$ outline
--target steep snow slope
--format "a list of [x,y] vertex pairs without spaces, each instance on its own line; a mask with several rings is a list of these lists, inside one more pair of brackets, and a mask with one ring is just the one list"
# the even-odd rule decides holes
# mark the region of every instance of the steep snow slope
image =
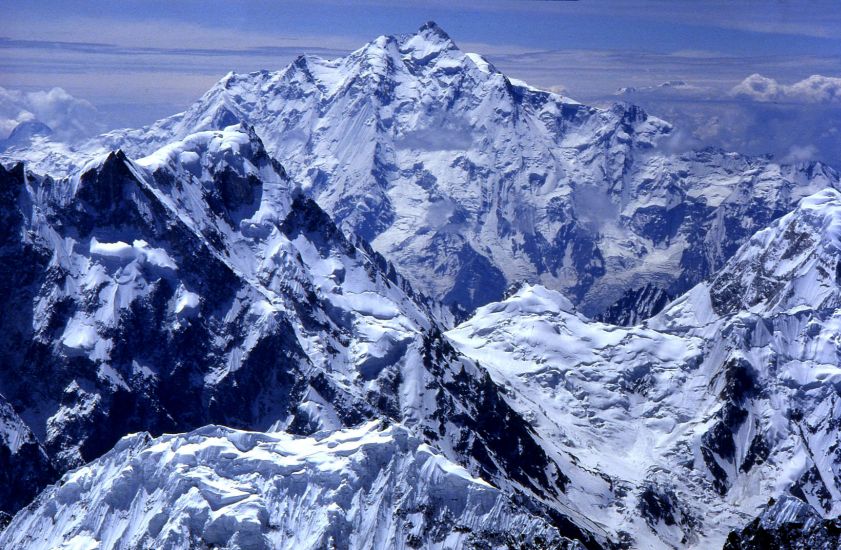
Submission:
[[[227,76],[186,112],[140,130],[112,132],[74,149],[35,132],[29,148],[11,147],[1,155],[65,177],[38,176],[17,165],[0,169],[0,390],[0,466],[10,480],[28,480],[0,502],[0,510],[15,510],[58,474],[100,456],[128,432],[185,432],[207,424],[303,434],[352,426],[378,416],[400,422],[443,456],[492,484],[529,514],[548,520],[560,533],[595,547],[611,539],[637,546],[713,546],[757,514],[769,496],[791,493],[826,516],[839,513],[838,399],[839,193],[831,189],[804,198],[792,214],[781,217],[805,195],[838,184],[838,174],[818,164],[788,166],[716,150],[671,154],[668,125],[628,105],[600,111],[506,78],[479,56],[463,53],[432,23],[410,37],[383,37],[341,60],[303,57],[282,71]],[[502,303],[490,304],[448,336],[479,367],[441,337],[439,318],[386,261],[355,237],[347,238],[309,196],[406,272],[418,287],[463,312],[501,297],[509,281],[527,279],[567,293],[528,284]],[[672,295],[709,276],[642,326],[624,328],[591,321],[576,311],[595,313],[625,296],[604,318],[635,322],[658,310],[657,289]],[[285,161],[295,181],[270,153]]]
[[651,321],[654,326],[706,339],[711,352],[707,363],[720,366],[712,386],[721,406],[710,416],[698,457],[710,474],[717,492],[727,495],[751,490],[757,482],[766,496],[787,489],[824,513],[837,515],[841,510],[841,495],[838,422],[841,411],[838,406],[839,346],[841,335],[839,266],[841,262],[841,193],[829,189],[803,199],[796,210],[753,237],[712,281],[696,288]]
[[173,549],[203,548],[236,549],[413,548],[508,547],[522,545],[533,547],[559,547],[565,542],[548,522],[512,504],[502,492],[446,459],[403,427],[370,422],[354,429],[318,433],[311,437],[296,437],[283,433],[254,433],[210,425],[185,435],[167,435],[154,440],[146,433],[126,437],[100,459],[69,473],[32,503],[0,536],[0,547],[22,550],[47,548],[122,549],[152,548]]
[[501,298],[509,282],[524,280],[563,291],[587,313],[598,313],[643,283],[652,283],[675,296],[718,269],[750,235],[792,208],[799,198],[838,182],[838,174],[818,163],[784,167],[770,160],[710,150],[672,154],[669,125],[632,106],[620,105],[601,111],[508,78],[477,54],[463,53],[441,29],[431,22],[411,36],[382,36],[346,57],[329,61],[305,55],[281,71],[226,76],[185,112],[139,130],[112,132],[70,151],[63,144],[8,150],[3,158],[28,157],[43,171],[66,170],[94,151],[120,149],[142,156],[178,137],[243,121],[253,125],[269,151],[334,219],[349,226],[410,277],[414,287],[462,312]]
[[546,445],[555,445],[578,458],[583,466],[605,474],[626,491],[599,512],[610,518],[606,523],[631,533],[639,545],[711,547],[722,543],[729,530],[742,527],[773,496],[790,493],[829,517],[841,513],[841,461],[838,428],[841,416],[838,397],[841,279],[841,192],[829,189],[803,199],[796,209],[750,239],[709,283],[699,284],[644,326],[625,328],[590,321],[577,313],[567,299],[542,287],[526,286],[505,301],[480,308],[475,316],[447,334],[456,347],[488,368],[497,382],[510,389],[508,399],[516,409],[529,417]]
[[[600,527],[577,513],[565,489],[569,473],[577,468],[571,457],[541,448],[528,424],[508,406],[486,372],[455,352],[441,336],[438,322],[386,262],[349,241],[314,202],[302,196],[249,127],[233,126],[221,131],[199,132],[134,162],[118,151],[92,161],[71,177],[57,180],[26,173],[20,165],[0,175],[8,199],[2,206],[3,264],[21,268],[0,283],[3,296],[0,389],[60,473],[104,454],[122,436],[135,431],[180,432],[215,422],[235,428],[306,433],[349,426],[377,417],[403,422],[444,454],[548,519],[564,534],[596,547],[605,541]],[[594,486],[607,486],[597,475],[582,473]]]
[[[616,540],[623,532],[630,533],[636,547],[681,546],[698,541],[693,525],[711,510],[675,503],[659,505],[662,511],[645,514],[647,494],[656,509],[658,501],[673,499],[679,480],[674,478],[672,461],[684,461],[691,455],[674,448],[675,432],[682,420],[689,419],[700,398],[675,391],[696,384],[689,376],[701,360],[703,341],[638,327],[627,328],[594,322],[576,312],[572,304],[560,294],[540,286],[525,285],[505,301],[481,307],[471,319],[447,333],[458,349],[489,369],[494,379],[508,390],[506,394],[512,405],[532,423],[547,446],[554,446],[574,456],[586,470],[598,472],[610,480],[616,491],[599,495],[588,513],[610,526]],[[591,492],[591,487],[577,487],[573,491]],[[691,482],[704,484],[703,478]]]

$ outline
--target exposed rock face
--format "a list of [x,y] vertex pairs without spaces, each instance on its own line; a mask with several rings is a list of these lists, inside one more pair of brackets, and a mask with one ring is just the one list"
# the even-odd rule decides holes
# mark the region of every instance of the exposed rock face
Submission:
[[0,498],[0,530],[4,527],[10,518],[7,514],[21,508],[30,502],[37,494],[42,487],[56,479],[57,475],[46,453],[28,427],[7,402],[0,395],[0,484],[4,488]]
[[[817,163],[792,166],[720,151],[668,152],[670,126],[629,105],[598,110],[506,78],[478,55],[463,53],[432,23],[409,37],[383,37],[340,60],[302,57],[282,71],[227,76],[185,112],[140,130],[111,132],[68,150],[32,127],[29,138],[1,153],[0,159],[28,159],[0,166],[0,482],[0,527],[17,514],[0,537],[0,546],[43,547],[417,547],[691,547],[835,544],[841,500],[839,333],[841,325],[841,200],[837,173]],[[29,508],[19,509],[58,478]]]
[[772,500],[762,514],[740,531],[735,531],[730,534],[724,547],[725,550],[757,550],[771,548],[783,550],[831,550],[841,546],[841,522],[837,519],[825,519],[814,508],[793,496],[783,496],[778,501]]
[[638,324],[651,317],[663,310],[673,297],[664,290],[650,283],[649,283],[641,288],[627,291],[620,300],[595,317],[596,320],[623,326],[629,326]]
[[605,541],[597,527],[576,514],[564,492],[567,476],[562,469],[576,468],[569,458],[549,454],[539,445],[529,425],[504,400],[486,372],[456,352],[441,335],[440,322],[384,260],[349,241],[324,212],[293,185],[250,128],[235,126],[222,130],[197,133],[134,162],[119,150],[91,162],[76,175],[56,180],[27,173],[19,166],[3,173],[4,266],[22,266],[3,281],[3,362],[0,391],[8,401],[8,436],[0,458],[23,484],[1,503],[13,513],[55,476],[104,455],[125,434],[141,431],[157,434],[188,431],[213,423],[246,430],[284,430],[300,435],[352,426],[376,417],[404,423],[413,434],[499,489],[539,525],[552,525],[555,533],[598,547]]

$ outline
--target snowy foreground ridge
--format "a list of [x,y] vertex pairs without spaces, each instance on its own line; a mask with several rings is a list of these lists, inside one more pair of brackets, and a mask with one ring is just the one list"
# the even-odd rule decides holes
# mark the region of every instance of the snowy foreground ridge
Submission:
[[2,548],[45,548],[62,539],[67,549],[217,547],[250,549],[387,548],[453,548],[495,542],[501,545],[559,544],[558,533],[548,522],[517,511],[502,492],[435,452],[401,426],[383,427],[379,422],[369,422],[357,428],[318,433],[310,437],[296,437],[283,433],[256,433],[209,426],[187,434],[152,439],[147,433],[128,436],[95,463],[70,473],[36,500],[37,513],[18,516],[0,538]]
[[670,125],[626,104],[599,110],[507,78],[479,55],[464,53],[431,22],[411,36],[382,37],[340,60],[301,57],[282,71],[227,76],[186,111],[142,129],[117,131],[80,143],[57,143],[42,132],[27,132],[0,154],[0,549],[30,549],[615,548],[838,548],[841,505],[841,196],[838,173],[818,163],[791,165],[714,150],[673,152]]

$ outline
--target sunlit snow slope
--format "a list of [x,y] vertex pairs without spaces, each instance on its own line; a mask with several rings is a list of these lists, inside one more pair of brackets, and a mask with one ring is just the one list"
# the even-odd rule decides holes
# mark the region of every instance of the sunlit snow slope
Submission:
[[[516,499],[524,513],[551,523],[559,534],[597,546],[605,540],[603,529],[577,512],[565,490],[569,472],[578,468],[570,457],[541,448],[530,426],[506,403],[486,372],[459,354],[442,338],[439,320],[390,265],[361,242],[349,241],[314,202],[306,198],[268,154],[252,129],[238,124],[219,131],[200,131],[135,162],[119,151],[94,159],[70,177],[57,179],[28,173],[21,164],[0,173],[4,194],[2,264],[15,269],[0,285],[3,300],[0,393],[11,407],[4,421],[0,451],[12,478],[26,480],[1,502],[2,510],[14,512],[59,474],[101,456],[130,432],[185,432],[211,423],[252,430],[283,430],[299,434],[338,429],[377,418],[400,422],[439,453]],[[581,473],[597,484],[605,484],[594,474]]]
[[369,422],[361,426],[302,438],[280,433],[255,433],[210,426],[182,435],[169,435],[154,439],[143,433],[124,438],[107,455],[67,475],[45,492],[0,535],[0,547],[17,549],[68,548],[80,549],[195,548],[316,550],[326,548],[416,548],[447,549],[463,547],[512,546],[550,547],[564,543],[550,523],[517,509],[501,491],[451,462],[402,427]]
[[750,239],[716,276],[675,300],[665,311],[642,326],[624,328],[591,321],[575,311],[571,303],[557,293],[538,286],[524,286],[505,301],[480,308],[474,317],[447,334],[457,348],[490,370],[494,379],[511,390],[506,394],[514,407],[531,420],[547,445],[557,445],[580,460],[583,466],[606,474],[627,492],[591,513],[613,518],[606,523],[631,533],[644,545],[713,547],[722,544],[729,530],[741,527],[774,496],[793,494],[830,518],[841,513],[841,461],[838,426],[841,421],[841,401],[838,396],[841,283],[841,192],[829,189],[803,199],[796,209]]
[[[716,547],[752,548],[801,533],[798,545],[832,543],[841,506],[841,366],[841,198],[838,173],[818,163],[792,165],[716,150],[676,151],[670,125],[628,104],[598,110],[508,78],[480,55],[464,53],[432,22],[410,36],[382,37],[341,59],[302,57],[280,71],[226,76],[186,111],[142,129],[115,131],[78,144],[57,143],[42,129],[25,127],[0,155],[0,482],[0,528],[16,513],[0,545],[25,548],[388,547]],[[454,315],[472,317],[451,330]]]

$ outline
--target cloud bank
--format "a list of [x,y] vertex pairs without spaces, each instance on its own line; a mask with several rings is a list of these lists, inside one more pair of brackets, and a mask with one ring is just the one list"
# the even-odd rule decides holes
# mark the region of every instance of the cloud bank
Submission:
[[731,95],[763,102],[784,101],[789,101],[807,103],[841,103],[841,78],[830,77],[821,75],[814,75],[789,85],[781,84],[777,80],[755,73],[746,78],[731,90]]
[[56,138],[67,141],[95,134],[103,129],[96,108],[87,101],[74,97],[63,89],[56,87],[49,90],[31,91],[27,92],[0,87],[0,139],[4,139],[22,122],[37,121],[44,123],[52,129]]
[[667,144],[672,148],[689,149],[710,146],[751,154],[771,154],[780,161],[794,163],[818,160],[841,168],[841,79],[817,74],[788,85],[754,72],[734,86],[716,86],[706,83],[697,85],[685,82],[668,82],[658,85],[627,87],[618,91],[614,98],[640,105],[649,112],[673,123],[676,127],[675,142]]

